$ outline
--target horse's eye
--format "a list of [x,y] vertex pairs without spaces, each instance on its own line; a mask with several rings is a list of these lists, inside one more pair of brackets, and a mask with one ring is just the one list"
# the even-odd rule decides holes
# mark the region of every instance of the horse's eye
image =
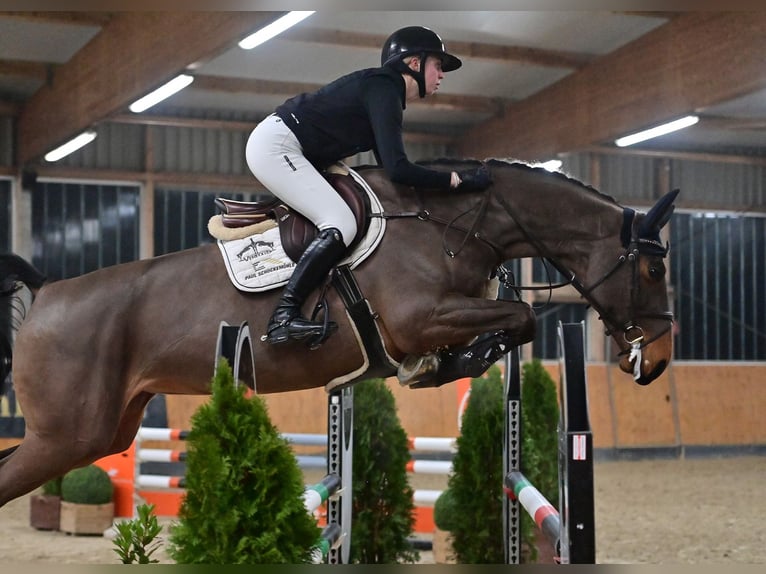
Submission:
[[665,273],[665,269],[664,265],[660,263],[661,264],[653,264],[649,265],[648,270],[649,277],[653,280],[658,281],[664,277]]

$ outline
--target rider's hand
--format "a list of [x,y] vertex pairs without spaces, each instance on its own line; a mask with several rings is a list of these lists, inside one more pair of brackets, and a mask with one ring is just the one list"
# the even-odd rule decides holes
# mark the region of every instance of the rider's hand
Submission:
[[483,191],[492,184],[492,178],[489,169],[483,164],[480,168],[460,171],[459,170],[458,175],[460,179],[460,183],[458,187],[458,191]]

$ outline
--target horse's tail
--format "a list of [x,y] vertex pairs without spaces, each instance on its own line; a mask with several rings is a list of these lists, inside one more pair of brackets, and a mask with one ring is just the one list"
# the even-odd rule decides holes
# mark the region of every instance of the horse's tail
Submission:
[[18,444],[11,447],[1,450],[0,451],[0,462],[11,454],[17,449],[19,445]]
[[28,262],[19,256],[14,254],[0,254],[0,298],[8,297],[12,295],[22,287],[22,284],[27,286],[34,295],[43,285],[47,279],[43,274]]
[[23,312],[23,308],[13,301],[15,295],[23,286],[27,286],[34,297],[46,281],[46,277],[27,261],[15,254],[0,254],[0,396],[5,395],[5,382],[12,369],[12,332],[18,328],[21,318],[14,316],[14,312]]

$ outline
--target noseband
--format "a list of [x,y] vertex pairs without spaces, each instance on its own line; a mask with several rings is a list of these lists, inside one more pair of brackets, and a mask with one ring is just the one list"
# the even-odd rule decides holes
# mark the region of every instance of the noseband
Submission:
[[[567,281],[556,285],[551,285],[543,288],[550,289],[570,284],[590,303],[606,326],[606,335],[612,335],[617,332],[622,332],[625,341],[630,347],[619,352],[619,356],[642,349],[666,333],[671,327],[673,316],[672,312],[640,313],[637,309],[637,303],[640,291],[640,261],[642,246],[649,242],[655,250],[658,246],[662,251],[662,258],[667,254],[667,247],[655,245],[655,242],[639,237],[635,225],[635,211],[628,208],[623,209],[623,243],[627,242],[625,250],[618,258],[614,265],[599,280],[587,287],[549,251],[542,242],[532,235],[520,221],[507,201],[500,195],[494,196],[531,245],[557,270],[563,275],[571,278]],[[616,319],[613,313],[599,303],[593,295],[594,291],[616,273],[626,263],[632,264],[632,275],[629,319],[623,323]],[[669,321],[668,326],[650,339],[646,339],[642,328],[637,324],[637,320],[643,318],[663,319]],[[519,289],[541,289],[537,288],[512,286],[504,283],[504,286]]]

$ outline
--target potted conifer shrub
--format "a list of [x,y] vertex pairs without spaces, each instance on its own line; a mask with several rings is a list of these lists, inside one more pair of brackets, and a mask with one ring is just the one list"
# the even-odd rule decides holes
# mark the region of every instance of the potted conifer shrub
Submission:
[[70,471],[63,476],[61,483],[61,509],[60,530],[73,534],[97,534],[102,535],[105,530],[111,527],[114,515],[113,493],[114,489],[112,482],[107,472],[98,466],[92,464],[87,466]]
[[472,379],[470,397],[463,415],[460,435],[457,439],[457,448],[453,460],[453,471],[448,480],[448,489],[453,499],[449,506],[458,519],[448,522],[454,557],[460,564],[502,564],[504,560],[502,517],[502,507],[503,503],[502,434],[504,423],[503,396],[503,384],[499,368],[494,364],[483,377]]
[[61,492],[61,476],[45,483],[41,488],[41,492],[30,495],[30,525],[34,528],[40,530],[59,530],[60,522]]
[[459,511],[455,506],[455,502],[454,495],[451,489],[447,488],[437,498],[434,505],[434,516],[435,529],[432,542],[432,550],[435,563],[440,564],[445,564],[456,563],[455,559],[450,532],[458,527]]
[[[470,397],[463,419],[447,490],[437,499],[434,510],[436,527],[449,532],[446,558],[462,563],[500,564],[504,562],[504,549],[502,535],[502,502],[504,497],[502,463],[502,435],[504,424],[503,382],[499,368],[494,364],[483,377],[472,379]],[[552,504],[558,508],[558,409],[555,383],[537,358],[524,364],[522,371],[522,471]],[[537,562],[553,562],[553,549],[537,530],[532,519],[521,512],[522,561],[526,563]],[[435,537],[434,556],[437,552]]]
[[353,513],[351,533],[350,559],[351,563],[374,564],[413,563],[419,559],[419,553],[413,549],[408,539],[412,532],[415,521],[415,507],[406,469],[410,456],[407,436],[398,416],[394,396],[382,378],[361,381],[354,387],[353,444]]
[[199,407],[193,416],[187,442],[186,493],[179,512],[179,521],[170,528],[168,554],[179,564],[297,564],[311,562],[313,549],[319,540],[320,531],[315,518],[306,511],[303,498],[304,488],[303,477],[291,446],[269,419],[266,404],[262,396],[245,397],[245,385],[235,385],[232,372],[226,359],[221,359],[213,379],[211,400]]

